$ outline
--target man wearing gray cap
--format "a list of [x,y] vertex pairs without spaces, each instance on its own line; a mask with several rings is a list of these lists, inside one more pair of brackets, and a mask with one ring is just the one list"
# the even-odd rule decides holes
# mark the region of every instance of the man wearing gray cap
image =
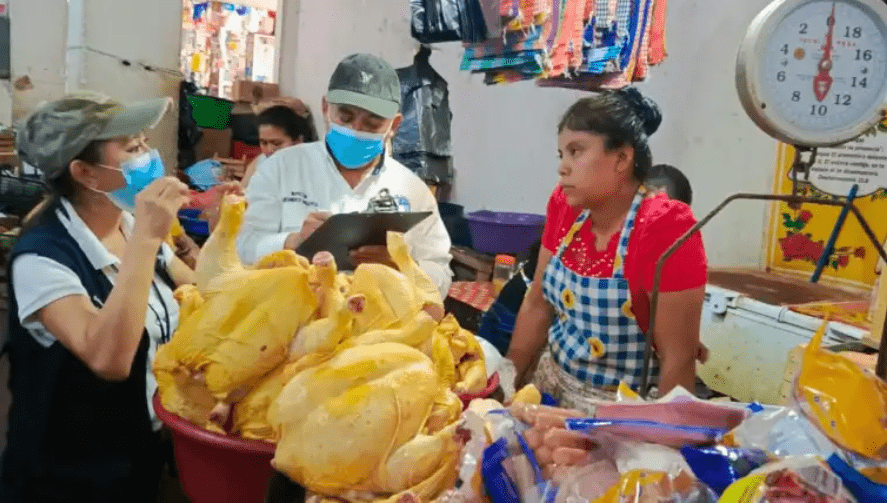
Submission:
[[[385,144],[395,133],[402,119],[399,113],[401,96],[399,79],[394,69],[384,60],[372,55],[356,54],[343,59],[333,73],[322,107],[328,131],[323,141],[299,145],[278,151],[258,168],[247,189],[248,209],[237,243],[238,251],[243,262],[254,263],[262,256],[285,249],[295,250],[332,214],[365,211],[371,200],[386,190],[396,201],[399,211],[431,211],[432,215],[404,234],[412,255],[419,265],[431,278],[445,297],[451,282],[450,261],[450,240],[437,209],[437,203],[426,184],[410,171],[385,153]],[[351,260],[355,266],[364,263],[393,264],[385,246],[368,246],[352,251]]]

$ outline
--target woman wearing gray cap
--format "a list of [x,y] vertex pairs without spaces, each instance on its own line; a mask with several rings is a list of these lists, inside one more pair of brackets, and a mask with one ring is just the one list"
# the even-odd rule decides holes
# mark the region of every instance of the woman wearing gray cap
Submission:
[[10,356],[12,404],[7,448],[4,453],[0,481],[0,502],[103,501],[155,501],[164,455],[159,423],[149,401],[156,388],[150,363],[158,345],[168,340],[177,327],[179,312],[171,291],[178,285],[193,281],[193,273],[163,242],[180,207],[188,200],[188,188],[175,178],[166,177],[158,152],[135,153],[127,146],[143,129],[155,126],[170,105],[168,98],[125,105],[95,95],[76,95],[42,106],[19,127],[18,146],[23,160],[40,169],[55,195],[23,232],[9,257],[10,303],[9,336],[6,346]]

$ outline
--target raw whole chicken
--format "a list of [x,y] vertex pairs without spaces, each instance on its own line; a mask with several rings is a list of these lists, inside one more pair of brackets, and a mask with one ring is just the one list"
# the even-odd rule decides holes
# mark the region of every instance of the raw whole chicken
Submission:
[[[309,283],[310,272],[305,261],[291,252],[278,252],[262,259],[254,270],[245,268],[238,260],[233,244],[243,216],[244,200],[229,195],[224,202],[219,226],[201,252],[197,266],[198,286],[184,286],[175,292],[182,307],[180,326],[171,341],[159,349],[154,364],[161,400],[165,408],[193,422],[215,430],[227,420],[231,405],[243,399],[252,387],[286,360],[288,347],[296,333],[314,317],[317,310],[317,298]],[[207,411],[207,395],[215,399],[215,405]]]
[[455,465],[458,449],[455,441],[456,418],[435,431],[425,427],[438,408],[437,399],[450,391],[442,383],[431,359],[421,352],[404,344],[385,342],[343,349],[328,361],[297,374],[285,387],[269,412],[270,421],[281,433],[273,463],[276,468],[312,491],[355,501],[372,500],[374,495],[395,495],[408,490],[425,502],[443,491],[455,478]]
[[351,501],[430,501],[455,482],[458,453],[457,430],[462,407],[458,393],[475,393],[484,387],[487,379],[482,349],[474,335],[460,328],[454,317],[444,317],[443,303],[437,288],[411,257],[402,234],[388,233],[388,249],[396,268],[364,263],[351,274],[338,272],[332,254],[321,252],[310,261],[289,251],[273,253],[249,268],[238,261],[234,241],[243,218],[244,201],[228,195],[223,202],[219,224],[201,252],[197,267],[198,285],[179,288],[175,295],[181,306],[181,326],[170,342],[159,349],[154,364],[162,406],[188,420],[218,433],[233,412],[231,434],[277,443],[274,466],[298,483],[318,493]]

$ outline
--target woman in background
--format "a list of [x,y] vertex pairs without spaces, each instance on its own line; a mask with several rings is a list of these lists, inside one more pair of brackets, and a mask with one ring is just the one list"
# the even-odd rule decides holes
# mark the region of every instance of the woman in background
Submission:
[[316,133],[310,115],[306,117],[297,114],[292,108],[282,105],[277,105],[267,109],[258,115],[258,122],[260,146],[262,153],[248,167],[241,182],[244,191],[259,165],[278,150],[303,143],[317,141]]

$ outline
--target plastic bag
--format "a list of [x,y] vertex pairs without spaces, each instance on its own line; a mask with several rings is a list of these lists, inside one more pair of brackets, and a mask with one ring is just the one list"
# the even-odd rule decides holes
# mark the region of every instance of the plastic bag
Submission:
[[718,442],[729,430],[722,428],[717,428],[679,425],[647,420],[629,420],[589,418],[585,419],[567,419],[566,423],[569,430],[585,432],[589,434],[600,433],[606,433],[639,442],[658,444],[678,448],[687,445],[709,445]]
[[448,83],[429,65],[430,49],[423,47],[416,55],[411,66],[397,70],[401,86],[403,120],[392,143],[393,157],[410,169],[424,180],[442,184],[451,183],[453,178],[453,167],[451,157],[451,125],[452,115],[449,105]]
[[821,428],[831,440],[844,448],[870,458],[883,460],[887,458],[887,384],[872,374],[867,372],[850,360],[838,354],[819,348],[827,325],[825,321],[807,346],[795,386],[795,395],[803,412]]
[[487,493],[493,503],[539,503],[541,494],[545,484],[539,464],[534,453],[523,436],[526,426],[522,424],[508,412],[504,411],[492,411],[487,417],[491,424],[493,443],[483,451],[482,474]]
[[778,457],[801,456],[814,454],[826,459],[836,451],[834,444],[809,420],[794,409],[783,407],[767,407],[755,406],[756,411],[740,425],[725,436],[724,443],[730,446],[748,449],[760,449]]
[[185,173],[189,178],[193,186],[202,191],[208,190],[215,186],[220,184],[220,180],[222,173],[222,166],[219,161],[212,159],[206,159],[195,164],[185,169]]
[[768,455],[763,450],[749,449],[735,449],[719,446],[701,448],[685,446],[681,450],[684,457],[698,479],[710,487],[720,495],[727,487],[769,461]]
[[411,33],[413,38],[423,43],[433,43],[453,41],[480,42],[487,38],[487,30],[482,9],[477,0],[410,0],[411,14]]
[[595,419],[653,421],[665,424],[728,430],[735,428],[745,419],[747,412],[741,409],[683,397],[678,397],[667,402],[651,402],[603,404],[598,406],[595,415]]
[[467,410],[463,416],[461,428],[469,437],[462,449],[461,457],[458,468],[458,478],[456,484],[456,488],[445,492],[436,502],[440,503],[480,503],[484,501],[483,479],[481,475],[481,470],[484,451],[488,445],[484,418],[478,413],[472,410]]
[[728,487],[720,499],[720,503],[771,503],[798,502],[831,503],[851,503],[855,501],[843,486],[840,478],[832,472],[828,466],[815,456],[789,457],[780,462],[766,465]]
[[884,482],[885,471],[882,469],[877,469],[859,471],[849,464],[836,453],[828,459],[828,463],[833,472],[840,477],[845,487],[859,502],[872,503],[880,503],[887,502],[887,486]]
[[707,487],[684,472],[674,476],[670,476],[666,473],[635,470],[622,476],[618,484],[614,486],[603,496],[592,503],[713,503],[717,502],[717,496]]

